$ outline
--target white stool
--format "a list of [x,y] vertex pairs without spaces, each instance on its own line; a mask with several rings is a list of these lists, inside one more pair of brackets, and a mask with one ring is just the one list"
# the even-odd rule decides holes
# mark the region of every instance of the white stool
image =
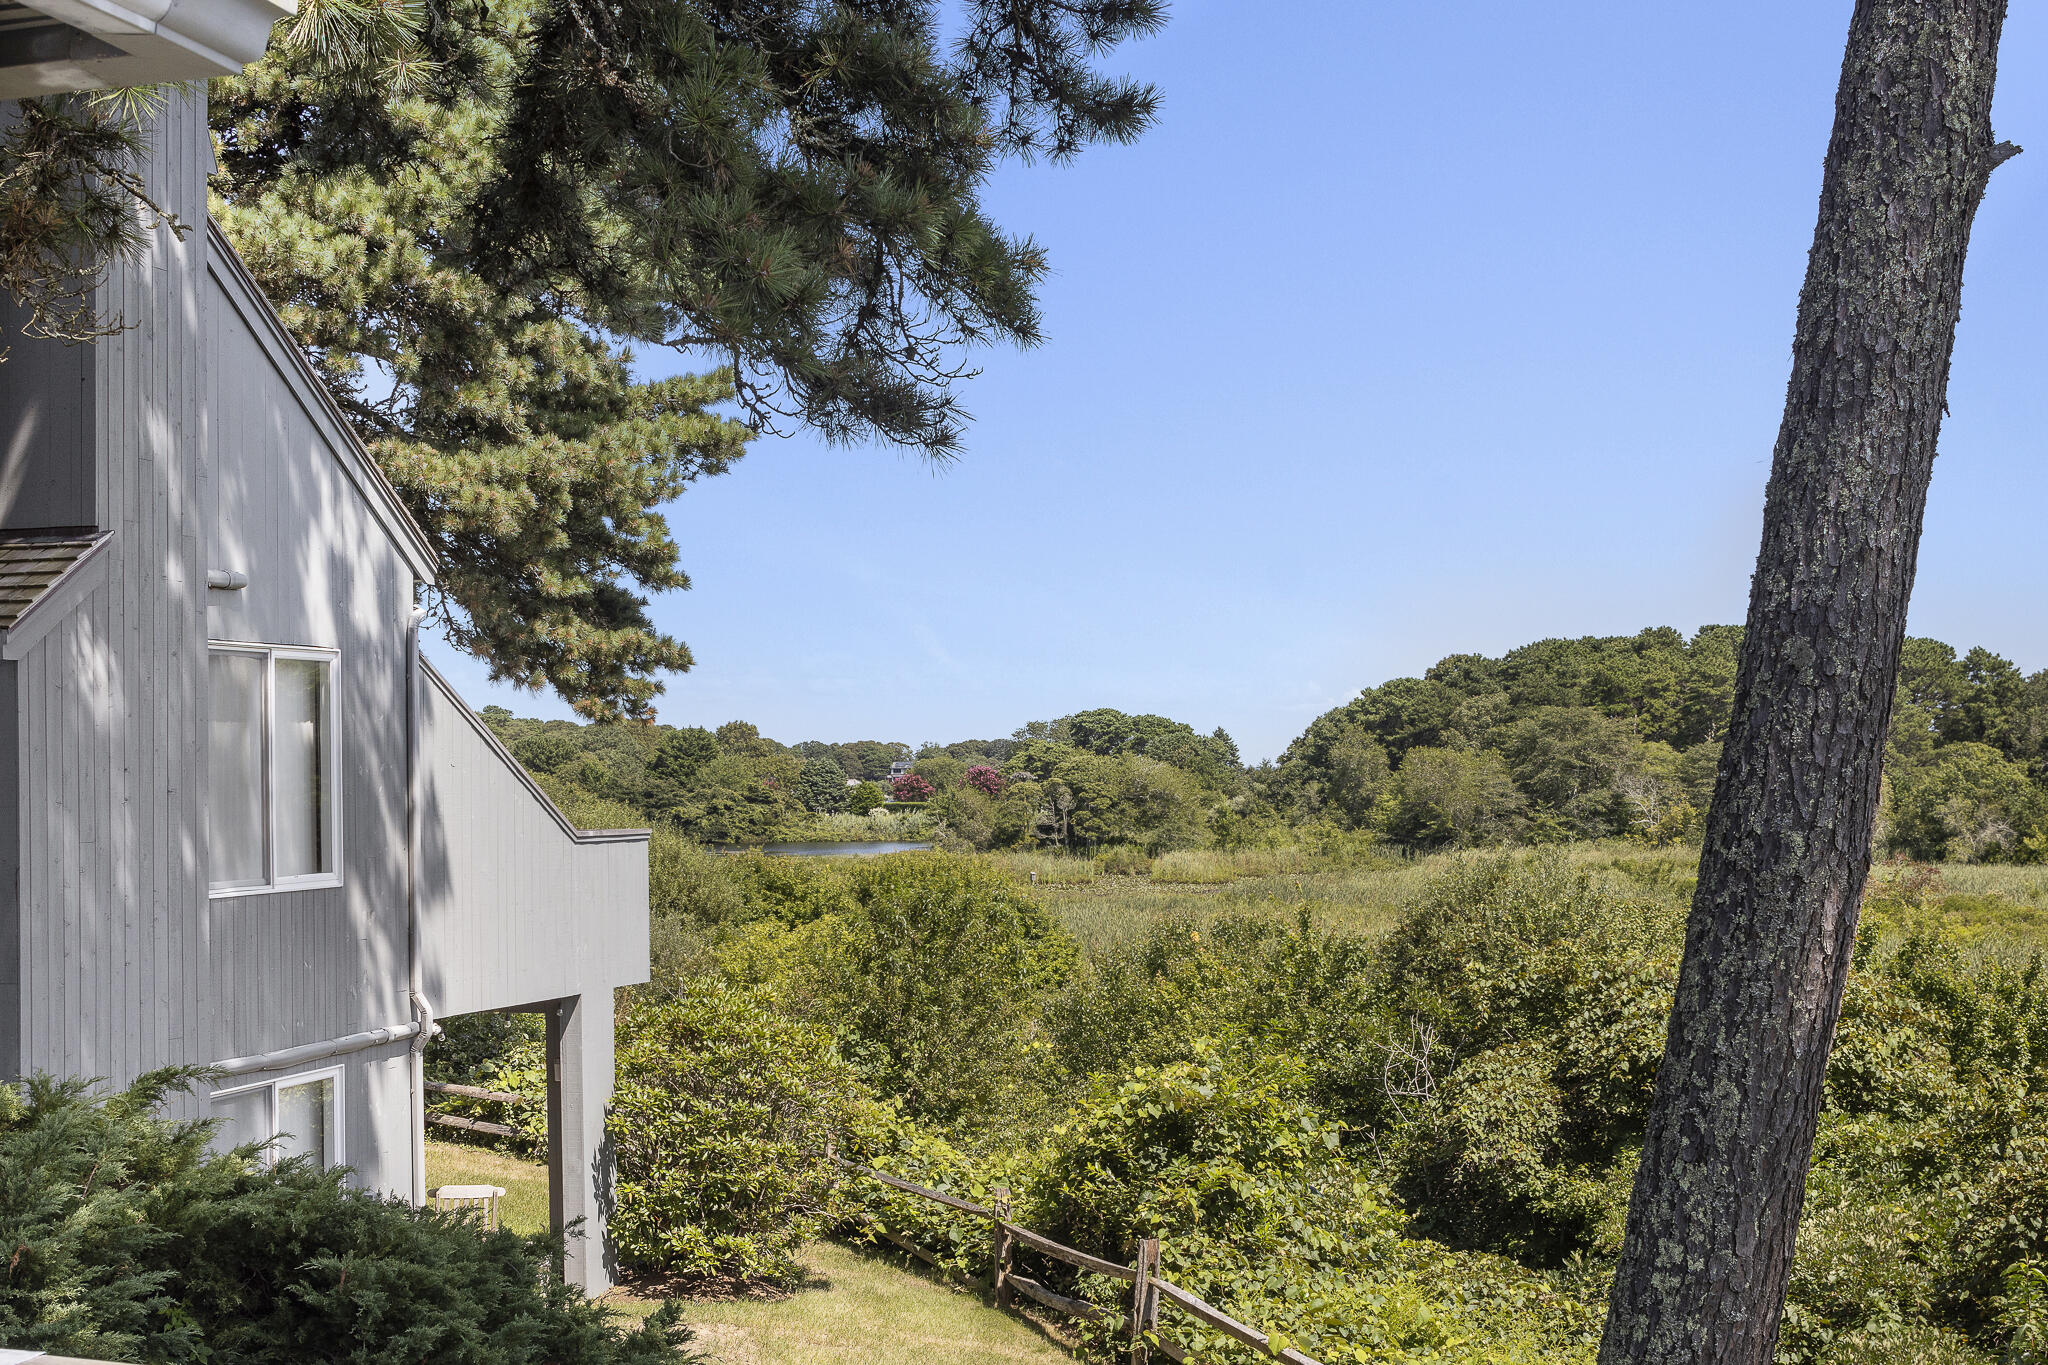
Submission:
[[481,1226],[486,1230],[494,1230],[500,1226],[499,1202],[506,1193],[504,1188],[491,1185],[468,1184],[464,1185],[443,1185],[427,1192],[437,1209],[451,1211],[472,1211],[477,1214]]

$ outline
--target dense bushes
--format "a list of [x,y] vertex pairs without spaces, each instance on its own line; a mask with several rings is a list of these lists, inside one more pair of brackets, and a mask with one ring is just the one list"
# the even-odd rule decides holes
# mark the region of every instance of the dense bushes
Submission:
[[[937,853],[830,862],[675,852],[676,884],[661,913],[682,946],[621,1023],[623,1145],[632,1146],[620,1217],[639,1263],[692,1275],[784,1273],[793,1241],[825,1224],[856,1237],[884,1225],[966,1271],[986,1271],[986,1225],[859,1181],[832,1188],[812,1156],[830,1129],[848,1154],[973,1199],[1007,1186],[1022,1223],[1120,1260],[1139,1236],[1163,1235],[1169,1276],[1328,1362],[1590,1360],[1664,1036],[1690,883],[1679,858],[1544,851],[1444,856],[1382,935],[1335,932],[1320,920],[1316,877],[1355,877],[1354,836],[1331,832],[1324,857],[1249,844],[1200,857],[1256,881],[1226,894],[1170,882],[1156,894],[1210,910],[1173,910],[1083,959],[1031,890],[993,860]],[[2048,1335],[2048,976],[2039,962],[1966,946],[1938,923],[1956,904],[1988,914],[1986,897],[1948,897],[1930,870],[1888,865],[1875,877],[1833,1054],[1780,1358],[1788,1365],[1901,1360],[1963,1365],[2026,1361]],[[1046,859],[1068,879],[1050,898],[1094,905],[1139,863]],[[1119,1312],[1121,1287],[1025,1255],[1027,1272]],[[1182,1343],[1232,1361],[1238,1348],[1180,1331]],[[1154,859],[1153,875],[1180,878],[1197,858]]]
[[705,986],[664,1001],[634,1006],[619,1019],[618,1085],[608,1127],[618,1157],[617,1202],[611,1228],[622,1262],[627,1268],[691,1282],[731,1279],[787,1281],[797,1273],[795,1250],[837,1219],[835,1174],[822,1157],[835,1137],[876,1128],[882,1116],[851,1068],[838,1057],[825,1030],[776,1015],[742,991]]
[[159,1120],[152,1112],[181,1076],[157,1072],[112,1097],[92,1095],[83,1084],[30,1080],[24,1090],[0,1086],[0,1236],[13,1250],[0,1283],[0,1339],[12,1346],[120,1360],[262,1365],[284,1362],[433,1362],[437,1365],[602,1365],[681,1360],[684,1335],[675,1309],[663,1309],[642,1331],[627,1329],[548,1272],[551,1242],[506,1231],[482,1232],[469,1222],[346,1189],[341,1171],[315,1171],[300,1160],[269,1167],[251,1149],[209,1156],[207,1125]]
[[1072,969],[1076,949],[1039,906],[1007,876],[972,859],[938,853],[864,860],[848,877],[845,906],[801,930],[788,980],[813,1017],[831,1020],[845,1053],[878,1091],[921,1118],[966,1122],[999,1112],[1022,1076],[1024,1046],[1032,1033],[1039,997],[1062,982]]

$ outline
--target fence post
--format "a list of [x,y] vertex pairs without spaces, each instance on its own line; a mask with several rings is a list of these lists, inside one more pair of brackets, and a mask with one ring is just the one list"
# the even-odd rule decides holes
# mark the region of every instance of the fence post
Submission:
[[1006,1224],[1011,1212],[1011,1190],[1007,1187],[994,1187],[991,1191],[991,1207],[995,1216],[992,1223],[993,1295],[997,1309],[1008,1310],[1012,1305],[1013,1296],[1009,1281],[1014,1243]]
[[1143,1333],[1156,1329],[1158,1318],[1158,1299],[1153,1283],[1158,1271],[1160,1241],[1156,1238],[1146,1238],[1139,1242],[1135,1259],[1135,1280],[1133,1286],[1130,1319],[1130,1358],[1132,1365],[1150,1365],[1151,1351]]

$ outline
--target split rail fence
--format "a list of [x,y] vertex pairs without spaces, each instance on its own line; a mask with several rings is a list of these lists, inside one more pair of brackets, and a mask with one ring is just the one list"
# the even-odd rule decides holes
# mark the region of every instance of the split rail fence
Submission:
[[[530,1102],[531,1097],[466,1085],[424,1080],[423,1085],[427,1091],[510,1105]],[[509,1138],[519,1136],[517,1130],[510,1126],[443,1112],[429,1111],[424,1116],[429,1123],[462,1130]]]
[[[1020,1244],[1042,1255],[1131,1285],[1128,1349],[1131,1365],[1149,1365],[1154,1354],[1179,1362],[1196,1362],[1200,1358],[1159,1333],[1162,1305],[1172,1307],[1212,1329],[1287,1365],[1320,1365],[1313,1359],[1290,1347],[1274,1351],[1267,1335],[1219,1310],[1196,1295],[1159,1276],[1160,1239],[1143,1239],[1138,1246],[1135,1266],[1126,1266],[1074,1249],[1009,1221],[1008,1189],[996,1188],[992,1207],[983,1206],[826,1153],[828,1159],[843,1170],[990,1223],[994,1298],[998,1308],[1012,1308],[1017,1292],[1052,1310],[1097,1323],[1109,1316],[1097,1305],[1064,1295],[1013,1268],[1015,1250]],[[956,1272],[933,1254],[884,1226],[878,1230],[887,1241],[948,1275]]]

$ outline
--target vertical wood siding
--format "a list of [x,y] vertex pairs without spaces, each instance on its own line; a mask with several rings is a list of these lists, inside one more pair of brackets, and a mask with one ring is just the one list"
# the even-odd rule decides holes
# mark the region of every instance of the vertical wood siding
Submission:
[[423,682],[423,826],[421,924],[428,994],[438,1014],[457,1014],[572,996],[645,980],[648,972],[647,837],[643,830],[579,835],[572,830],[443,680],[430,672]]
[[[159,230],[140,259],[114,268],[100,302],[129,328],[93,346],[81,402],[39,412],[35,450],[93,470],[92,524],[111,531],[106,577],[0,672],[0,1070],[99,1076],[118,1084],[158,1065],[202,1063],[330,1039],[407,1020],[406,628],[423,551],[233,261],[208,260],[208,235],[195,229],[182,240]],[[647,836],[573,832],[443,682],[424,682],[422,945],[429,995],[442,1014],[606,992],[647,975]],[[336,649],[342,887],[210,900],[207,887],[206,744],[209,639]],[[395,1045],[347,1058],[349,1158],[373,1187],[409,1187],[406,1048]],[[145,173],[151,194],[188,224],[203,224],[210,146],[199,96],[170,95]],[[246,573],[246,589],[208,591],[209,568]],[[8,373],[17,369],[36,343],[19,343]]]
[[[118,1083],[159,1064],[212,1062],[406,1021],[403,696],[413,572],[346,475],[303,391],[208,268],[204,181],[212,160],[199,97],[170,97],[145,172],[152,193],[194,229],[181,241],[160,229],[140,260],[115,267],[100,299],[129,329],[76,353],[91,356],[90,413],[69,424],[90,447],[53,453],[93,468],[96,524],[113,531],[107,583],[15,662],[14,720],[19,757],[17,980],[6,1001],[20,1040],[7,1068],[100,1076]],[[206,844],[207,642],[211,638],[336,648],[343,887],[210,901]],[[208,592],[206,571],[233,566],[251,577],[243,592]]]
[[[201,704],[203,700],[202,529],[193,514],[203,455],[202,299],[194,288],[203,268],[204,238],[158,230],[139,259],[115,266],[97,302],[129,329],[73,356],[90,357],[90,378],[72,411],[57,398],[32,452],[91,470],[94,495],[87,520],[112,531],[107,580],[16,663],[21,865],[18,878],[20,1064],[29,1068],[125,1080],[143,1069],[185,1059],[206,997],[193,972],[204,964]],[[187,223],[203,221],[208,150],[202,101],[182,94],[167,100],[144,173],[151,195]]]
[[212,455],[204,492],[211,539],[208,568],[243,572],[247,588],[206,592],[210,640],[335,649],[343,887],[220,899],[210,902],[216,992],[223,1004],[216,1056],[244,1055],[408,1020],[404,779],[404,692],[413,574],[342,469],[317,409],[311,410],[255,332],[229,277],[217,271],[208,281],[209,445]]

